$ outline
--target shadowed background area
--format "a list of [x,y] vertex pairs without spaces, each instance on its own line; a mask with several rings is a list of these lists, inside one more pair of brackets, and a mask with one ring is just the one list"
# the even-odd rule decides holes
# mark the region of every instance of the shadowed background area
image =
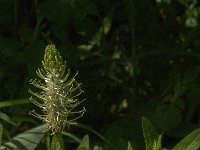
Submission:
[[[159,132],[165,134],[163,145],[169,148],[186,135],[200,126],[200,74],[200,33],[199,26],[200,2],[196,0],[125,0],[118,1],[114,0],[34,0],[30,1],[24,0],[0,0],[0,103],[1,112],[0,119],[5,129],[3,140],[7,141],[16,134],[29,129],[41,123],[40,121],[27,114],[34,106],[30,104],[28,99],[31,95],[27,92],[30,86],[29,80],[36,77],[36,69],[40,67],[46,45],[50,43],[54,43],[73,74],[78,70],[77,80],[83,84],[81,88],[85,91],[81,98],[87,100],[82,104],[87,110],[84,116],[79,120],[80,124],[69,128],[72,133],[78,137],[82,138],[85,134],[92,130],[100,132],[108,141],[116,146],[116,150],[124,150],[128,140],[136,146],[136,150],[144,149],[144,142],[141,129],[141,117],[146,116],[155,125]],[[100,143],[104,143],[99,137],[91,133],[91,144]],[[75,142],[65,138],[68,143],[68,147],[74,148]],[[84,131],[84,124],[92,128],[86,127]],[[5,107],[6,105],[15,107]]]

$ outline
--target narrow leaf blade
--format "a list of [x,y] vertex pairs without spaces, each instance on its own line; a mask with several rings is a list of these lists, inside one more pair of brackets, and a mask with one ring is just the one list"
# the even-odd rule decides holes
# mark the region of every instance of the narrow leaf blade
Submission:
[[142,120],[142,125],[143,133],[145,140],[146,150],[152,150],[154,147],[155,140],[157,140],[159,135],[158,134],[155,128],[151,123],[146,117],[143,117]]
[[128,140],[128,146],[127,150],[134,150],[133,147],[132,147],[130,142]]
[[0,118],[6,122],[15,126],[17,126],[17,124],[6,114],[2,112],[0,112]]
[[87,135],[85,135],[82,140],[81,143],[77,149],[78,150],[89,150],[89,136]]
[[180,141],[172,150],[198,150],[196,149],[200,148],[200,128],[198,129],[197,129],[192,132]]

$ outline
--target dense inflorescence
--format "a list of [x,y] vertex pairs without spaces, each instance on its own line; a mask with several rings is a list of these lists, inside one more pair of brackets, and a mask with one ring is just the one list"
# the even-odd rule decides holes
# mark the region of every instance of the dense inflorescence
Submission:
[[36,105],[42,109],[43,114],[38,114],[35,110],[31,111],[31,114],[36,117],[41,119],[48,124],[48,128],[53,134],[58,132],[62,130],[66,125],[74,124],[74,120],[75,120],[83,115],[85,111],[84,107],[78,111],[73,111],[83,100],[79,101],[77,97],[83,92],[80,88],[81,84],[76,81],[75,77],[77,74],[71,78],[69,78],[70,74],[70,70],[66,68],[66,62],[62,58],[54,45],[52,43],[46,47],[45,52],[44,59],[42,62],[42,68],[38,68],[36,72],[38,76],[39,76],[41,80],[32,80],[29,82],[37,88],[41,90],[41,92],[34,92],[30,90],[29,91],[33,96],[38,99],[30,98],[30,100]]

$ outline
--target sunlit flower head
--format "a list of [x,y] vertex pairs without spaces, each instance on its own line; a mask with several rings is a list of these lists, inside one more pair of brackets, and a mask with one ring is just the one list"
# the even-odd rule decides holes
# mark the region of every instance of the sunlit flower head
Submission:
[[43,114],[38,114],[35,110],[31,111],[32,115],[42,120],[48,124],[48,130],[50,130],[52,134],[62,131],[64,127],[68,125],[73,124],[75,120],[83,115],[85,111],[84,107],[80,110],[76,111],[77,106],[84,100],[79,101],[78,96],[83,92],[80,87],[81,85],[75,79],[76,74],[70,79],[70,71],[71,70],[67,69],[66,62],[62,58],[54,45],[52,43],[46,47],[44,56],[44,60],[42,62],[42,67],[37,70],[36,72],[40,80],[34,79],[29,82],[41,91],[39,92],[34,92],[30,90],[28,91],[36,98],[30,98],[31,101],[42,110]]

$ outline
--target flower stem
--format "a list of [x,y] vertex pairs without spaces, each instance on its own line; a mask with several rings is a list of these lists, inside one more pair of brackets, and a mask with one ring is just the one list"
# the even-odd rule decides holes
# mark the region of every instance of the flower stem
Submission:
[[64,142],[62,137],[62,133],[60,132],[56,132],[58,133],[54,134],[51,142],[51,150],[64,150]]

